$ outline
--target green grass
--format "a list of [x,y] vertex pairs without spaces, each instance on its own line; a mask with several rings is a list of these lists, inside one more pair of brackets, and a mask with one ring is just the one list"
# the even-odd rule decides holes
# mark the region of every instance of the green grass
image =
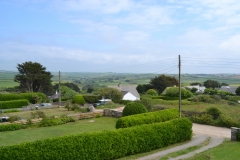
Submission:
[[168,160],[170,158],[174,158],[179,156],[184,155],[191,152],[201,148],[202,147],[208,145],[210,141],[210,138],[207,138],[204,142],[199,145],[190,147],[186,149],[171,153],[165,156],[160,158],[160,160]]
[[[97,118],[77,121],[75,122],[62,125],[49,127],[36,128],[32,128],[14,131],[2,132],[0,132],[0,146],[5,146],[12,145],[24,142],[28,142],[33,141],[49,138],[52,138],[60,136],[69,135],[79,134],[85,132],[93,132],[105,130],[114,130],[117,119],[118,118],[106,117],[100,117],[102,118]],[[94,120],[94,122],[89,122],[90,120]]]
[[[65,114],[72,114],[77,113],[73,111],[69,111],[65,108],[54,108],[52,109],[41,109],[38,111],[43,111],[46,115],[47,116],[59,116]],[[4,116],[9,116],[7,117],[15,116],[19,116],[23,119],[27,119],[30,118],[31,112],[34,112],[38,110],[30,110],[28,111],[15,112],[9,113],[3,113]]]
[[222,144],[214,148],[208,150],[204,152],[198,154],[193,157],[192,157],[186,160],[239,160],[240,154],[239,150],[240,148],[240,142],[233,142],[228,140],[228,141],[223,142]]

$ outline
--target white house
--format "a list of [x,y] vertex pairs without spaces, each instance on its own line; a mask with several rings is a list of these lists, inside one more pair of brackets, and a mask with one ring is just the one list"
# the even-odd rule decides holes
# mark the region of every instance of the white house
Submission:
[[206,87],[204,86],[197,85],[194,85],[190,86],[185,86],[188,88],[193,89],[191,88],[196,88],[198,90],[195,92],[199,93],[203,93],[205,91]]
[[136,91],[136,86],[123,86],[119,85],[116,87],[112,87],[115,88],[122,92],[123,96],[123,99],[121,100],[128,100],[133,101],[140,100],[140,96],[137,90]]

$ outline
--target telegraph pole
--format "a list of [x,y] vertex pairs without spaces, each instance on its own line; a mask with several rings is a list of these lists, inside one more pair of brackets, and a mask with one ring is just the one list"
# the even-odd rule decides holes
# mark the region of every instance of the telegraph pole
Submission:
[[178,58],[179,58],[179,118],[181,118],[181,59],[180,54]]
[[59,73],[59,106],[61,106],[61,96],[60,83],[60,79],[61,75],[60,74],[60,70]]

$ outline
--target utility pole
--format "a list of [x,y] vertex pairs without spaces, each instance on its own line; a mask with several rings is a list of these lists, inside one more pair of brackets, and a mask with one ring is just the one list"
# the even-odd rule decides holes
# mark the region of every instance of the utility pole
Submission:
[[60,83],[60,79],[61,75],[60,74],[60,70],[59,73],[59,106],[61,106],[61,96]]
[[179,54],[179,118],[181,118],[181,58]]

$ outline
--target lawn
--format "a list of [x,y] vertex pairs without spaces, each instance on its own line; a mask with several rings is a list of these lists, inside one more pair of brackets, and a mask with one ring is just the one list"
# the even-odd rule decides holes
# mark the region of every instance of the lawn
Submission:
[[[71,111],[69,111],[65,108],[54,108],[50,109],[42,109],[38,111],[42,111],[48,116],[57,116],[69,114],[73,114],[77,112]],[[19,116],[23,119],[27,119],[30,118],[31,112],[34,112],[38,110],[30,110],[28,111],[15,112],[11,113],[3,113],[3,116],[9,116],[7,117],[15,116]]]
[[234,142],[227,140],[229,141],[226,141],[220,145],[214,148],[208,150],[202,153],[200,153],[191,158],[187,159],[188,160],[239,160],[240,154],[239,150],[240,146],[240,142]]
[[[77,121],[75,122],[57,126],[48,127],[36,128],[32,128],[14,131],[2,132],[0,132],[0,146],[5,146],[26,142],[34,141],[48,138],[52,138],[66,135],[70,135],[79,134],[85,132],[95,132],[105,130],[114,130],[117,119],[118,118],[106,117],[102,117],[100,118],[96,118],[84,120]],[[94,122],[89,122],[90,120],[94,120]]]

